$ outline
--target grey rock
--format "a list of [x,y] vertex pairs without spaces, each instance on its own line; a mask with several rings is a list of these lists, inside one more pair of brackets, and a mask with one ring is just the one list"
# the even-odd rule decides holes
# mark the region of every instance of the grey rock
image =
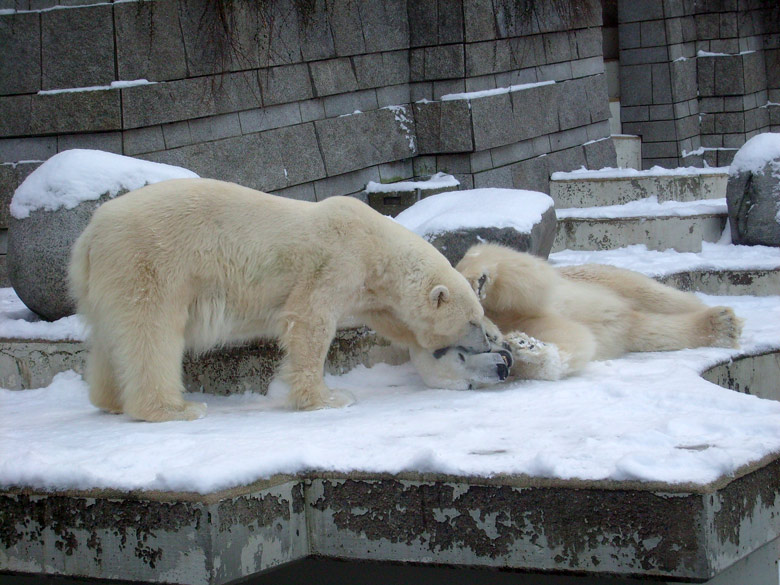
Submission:
[[499,228],[490,226],[455,230],[438,233],[427,238],[430,243],[435,247],[454,265],[462,258],[470,247],[478,243],[488,242],[501,244],[523,252],[528,252],[543,258],[547,258],[550,252],[555,238],[557,221],[554,208],[550,207],[542,216],[541,221],[533,226],[530,232],[522,233],[513,228]]
[[762,245],[780,247],[780,223],[778,216],[780,205],[780,157],[767,162],[763,168],[757,172],[743,171],[729,176],[727,187],[727,201],[729,221],[731,228],[732,240],[735,244]]
[[474,150],[473,136],[472,113],[468,102],[464,100],[451,100],[453,101],[422,102],[414,103],[413,107],[416,126],[418,153],[425,154],[466,152]]
[[107,194],[96,200],[83,202],[72,209],[60,209],[55,211],[35,210],[25,219],[10,218],[9,225],[7,262],[10,282],[19,297],[27,307],[46,320],[55,320],[75,313],[75,306],[68,292],[67,271],[72,245],[88,223],[94,211],[109,198]]

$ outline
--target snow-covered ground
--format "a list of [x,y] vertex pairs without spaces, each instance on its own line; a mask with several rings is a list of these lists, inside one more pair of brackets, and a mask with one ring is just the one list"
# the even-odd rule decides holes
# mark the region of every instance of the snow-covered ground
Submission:
[[[412,365],[360,367],[341,377],[327,376],[328,385],[352,391],[358,403],[346,409],[297,412],[287,408],[283,384],[274,382],[268,396],[249,394],[227,397],[200,395],[189,397],[209,404],[208,417],[193,422],[143,423],[97,411],[88,401],[86,383],[74,372],[59,374],[48,388],[22,391],[0,390],[0,485],[24,485],[40,488],[87,488],[150,489],[207,492],[243,484],[277,474],[313,470],[386,472],[417,471],[482,476],[523,473],[539,477],[708,483],[770,453],[780,451],[780,403],[732,392],[702,380],[700,372],[739,353],[734,349],[704,348],[672,352],[632,354],[620,359],[590,364],[581,374],[558,382],[530,381],[506,383],[487,390],[459,392],[426,388]],[[746,320],[741,351],[752,353],[780,347],[780,297],[701,297],[709,304],[729,304]],[[3,323],[8,323],[9,291],[3,291]],[[19,321],[19,306],[10,311]]]
[[[327,376],[328,385],[352,391],[358,403],[346,409],[297,412],[287,408],[284,385],[274,382],[268,396],[249,394],[227,397],[200,395],[190,398],[209,403],[207,418],[191,422],[143,423],[100,412],[89,404],[85,382],[73,371],[58,375],[49,387],[22,391],[0,389],[0,484],[50,488],[105,488],[210,492],[278,474],[311,470],[384,472],[419,471],[475,476],[526,474],[539,477],[707,483],[780,450],[780,404],[720,388],[700,378],[702,370],[738,355],[780,348],[780,297],[701,297],[707,304],[730,304],[745,321],[741,350],[702,348],[673,352],[631,354],[620,359],[592,363],[580,374],[558,382],[532,381],[505,383],[486,390],[461,392],[427,388],[411,365],[360,367],[341,377]],[[780,249],[732,246],[726,237],[721,244],[704,244],[701,254],[649,251],[641,245],[603,252],[561,252],[550,257],[554,264],[602,262],[634,269],[655,276],[699,268],[780,268]],[[479,226],[494,225],[498,217],[521,229],[530,216],[535,222],[552,203],[548,196],[529,192],[485,190],[476,197],[470,192],[467,205],[456,192],[424,199],[403,223],[421,234],[468,225],[476,216]],[[0,290],[0,337],[82,339],[85,334],[77,317],[50,323],[37,322],[10,289]],[[49,200],[28,203],[48,207]]]

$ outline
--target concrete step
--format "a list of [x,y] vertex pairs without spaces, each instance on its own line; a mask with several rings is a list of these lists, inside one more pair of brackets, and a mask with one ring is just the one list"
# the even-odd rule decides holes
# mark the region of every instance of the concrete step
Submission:
[[608,206],[624,204],[633,201],[655,196],[659,202],[670,201],[689,201],[725,198],[728,175],[728,168],[697,169],[699,168],[663,169],[657,167],[646,171],[638,171],[631,169],[604,169],[597,171],[587,171],[559,172],[553,173],[550,183],[550,194],[558,208]]
[[636,244],[645,244],[649,250],[665,250],[670,248],[680,252],[700,252],[702,242],[715,242],[719,240],[727,223],[725,200],[716,200],[712,204],[690,205],[670,203],[664,204],[647,204],[651,209],[631,204],[597,208],[579,208],[557,209],[558,220],[556,236],[552,248],[553,253],[564,250],[598,250],[613,249]]

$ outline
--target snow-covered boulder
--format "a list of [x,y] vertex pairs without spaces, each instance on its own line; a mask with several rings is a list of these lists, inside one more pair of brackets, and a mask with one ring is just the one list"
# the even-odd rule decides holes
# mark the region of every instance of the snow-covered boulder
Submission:
[[55,320],[74,313],[75,308],[67,290],[67,268],[72,244],[88,223],[94,210],[107,200],[150,183],[176,178],[197,177],[193,172],[182,168],[145,161],[100,151],[76,149],[62,152],[52,157],[37,169],[18,187],[11,200],[7,258],[10,282],[20,299],[32,310],[44,319]]
[[730,168],[727,190],[727,205],[733,243],[738,244],[780,246],[780,133],[764,133],[751,138],[737,152]]
[[424,198],[398,215],[395,220],[429,241],[455,265],[472,245],[483,242],[494,242],[546,258],[552,246],[556,229],[556,217],[553,201],[548,195],[539,192],[513,189],[485,188],[471,190],[447,192]]

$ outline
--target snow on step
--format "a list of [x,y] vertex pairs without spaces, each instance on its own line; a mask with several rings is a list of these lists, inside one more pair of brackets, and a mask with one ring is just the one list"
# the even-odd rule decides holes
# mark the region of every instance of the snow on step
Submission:
[[673,249],[679,252],[699,252],[703,242],[715,242],[719,240],[726,224],[726,203],[724,198],[682,202],[676,201],[658,201],[656,195],[642,199],[618,205],[582,208],[577,207],[557,209],[558,228],[553,248],[555,252],[567,249],[576,250],[599,250],[612,249],[634,244],[643,244],[653,250]]

